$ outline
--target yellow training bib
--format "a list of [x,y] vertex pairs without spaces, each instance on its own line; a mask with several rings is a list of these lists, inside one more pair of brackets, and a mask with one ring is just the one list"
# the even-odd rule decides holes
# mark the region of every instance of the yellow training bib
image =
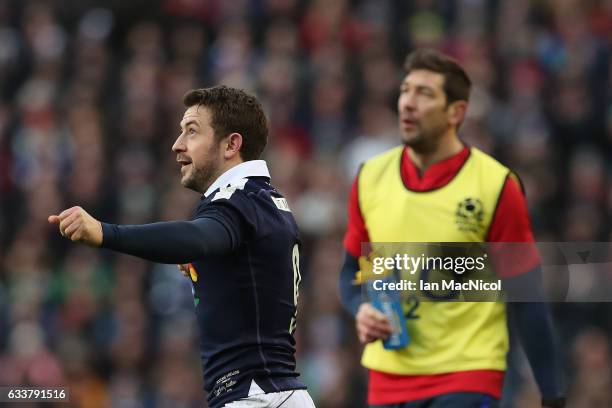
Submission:
[[[469,157],[454,178],[443,187],[423,193],[408,190],[401,179],[400,170],[403,147],[397,147],[366,162],[360,172],[358,182],[359,204],[371,243],[392,242],[398,243],[413,242],[484,242],[509,170],[492,158],[475,148],[471,148]],[[368,368],[393,374],[422,375],[484,369],[505,370],[508,345],[505,306],[502,302],[420,302],[408,299],[404,307],[408,314],[407,323],[411,343],[405,348],[398,350],[385,350],[381,340],[366,346],[362,360],[363,365]]]

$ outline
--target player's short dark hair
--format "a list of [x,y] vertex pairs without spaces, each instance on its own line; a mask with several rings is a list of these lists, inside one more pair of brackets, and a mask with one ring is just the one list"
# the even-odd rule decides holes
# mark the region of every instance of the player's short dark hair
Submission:
[[404,68],[406,75],[415,70],[427,70],[442,74],[444,77],[444,84],[443,88],[447,99],[447,104],[460,100],[468,101],[471,87],[471,81],[465,71],[456,60],[434,49],[418,49],[407,56],[404,63]]
[[241,158],[245,161],[259,159],[267,143],[268,133],[267,120],[261,105],[255,97],[242,90],[225,86],[218,86],[208,88],[194,89],[189,91],[183,96],[184,107],[203,106],[209,109],[211,113],[211,126],[214,131],[217,142],[232,133],[240,133],[242,137],[242,145],[240,151]]

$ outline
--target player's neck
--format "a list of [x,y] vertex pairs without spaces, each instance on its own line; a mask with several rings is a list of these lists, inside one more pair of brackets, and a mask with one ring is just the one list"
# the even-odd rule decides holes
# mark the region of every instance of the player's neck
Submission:
[[421,175],[430,167],[434,164],[447,159],[457,154],[463,150],[464,146],[457,136],[456,132],[453,131],[443,136],[436,148],[429,151],[418,151],[412,148],[408,150],[408,155]]

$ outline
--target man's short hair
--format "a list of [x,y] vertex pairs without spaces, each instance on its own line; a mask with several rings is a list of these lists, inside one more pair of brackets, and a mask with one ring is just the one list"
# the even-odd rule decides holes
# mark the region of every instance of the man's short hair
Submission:
[[208,88],[194,89],[189,91],[183,96],[184,107],[203,106],[209,109],[211,113],[211,126],[214,131],[216,142],[233,133],[238,133],[242,135],[242,145],[240,151],[241,158],[245,161],[259,159],[267,143],[268,133],[267,120],[261,105],[255,97],[242,90],[225,86],[218,86]]
[[444,84],[443,88],[447,99],[447,104],[460,100],[468,101],[471,87],[471,81],[465,71],[456,60],[434,49],[418,49],[407,56],[404,63],[404,68],[406,75],[415,70],[428,70],[444,75]]

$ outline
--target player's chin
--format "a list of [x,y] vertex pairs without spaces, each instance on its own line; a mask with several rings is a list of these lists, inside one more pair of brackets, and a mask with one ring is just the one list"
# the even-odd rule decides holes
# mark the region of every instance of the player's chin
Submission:
[[194,177],[193,177],[189,174],[185,174],[181,179],[181,185],[186,188],[198,192],[202,192],[197,183]]
[[418,144],[420,140],[420,136],[417,132],[403,131],[401,136],[402,142],[404,145],[408,146],[412,146]]
[[190,171],[184,171],[186,172],[181,171],[181,173],[185,173],[181,175],[181,181],[180,179],[181,185],[182,185],[189,188],[193,183],[193,179]]

